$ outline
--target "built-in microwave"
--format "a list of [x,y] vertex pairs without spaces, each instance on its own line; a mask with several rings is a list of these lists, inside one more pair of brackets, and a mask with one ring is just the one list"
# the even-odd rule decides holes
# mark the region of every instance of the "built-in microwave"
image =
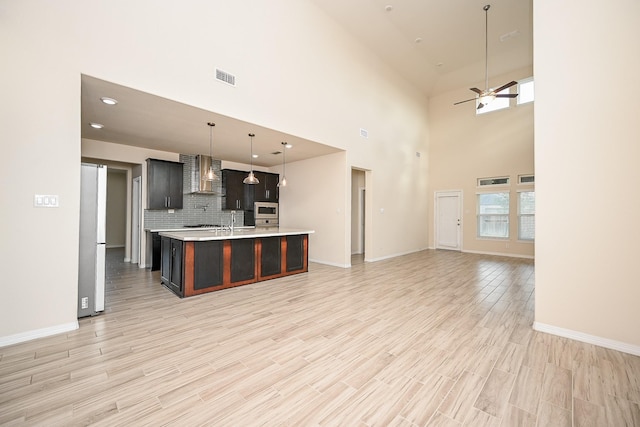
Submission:
[[279,226],[279,220],[278,203],[268,202],[254,202],[254,209],[255,227],[275,227]]

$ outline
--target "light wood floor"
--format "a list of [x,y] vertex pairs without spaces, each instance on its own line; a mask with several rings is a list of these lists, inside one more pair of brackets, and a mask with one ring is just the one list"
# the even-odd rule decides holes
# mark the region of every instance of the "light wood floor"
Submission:
[[309,273],[180,300],[160,285],[159,275],[119,262],[123,252],[109,250],[107,313],[80,321],[80,330],[0,349],[0,425],[94,425],[337,426],[640,426],[640,357],[532,331],[534,279],[532,261],[438,251],[426,251],[375,263],[357,263],[349,270],[310,263]]

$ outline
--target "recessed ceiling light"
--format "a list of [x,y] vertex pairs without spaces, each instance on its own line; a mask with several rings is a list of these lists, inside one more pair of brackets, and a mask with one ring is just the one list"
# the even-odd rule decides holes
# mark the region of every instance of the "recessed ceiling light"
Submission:
[[90,125],[93,128],[97,129],[101,129],[105,126],[103,124],[91,122]]
[[444,64],[441,62],[440,62],[435,65],[438,67],[442,67]]
[[286,147],[284,148],[290,148],[294,147],[291,145],[293,144],[287,143],[283,145]]
[[391,5],[386,5],[385,8],[386,11],[389,12],[393,10],[393,6]]
[[421,43],[424,40],[420,37],[418,37],[413,41],[417,44]]
[[102,102],[108,105],[115,105],[119,102],[118,101],[112,98],[106,97],[102,97],[100,98]]
[[258,158],[260,156],[257,154],[252,154],[253,159],[254,158]]

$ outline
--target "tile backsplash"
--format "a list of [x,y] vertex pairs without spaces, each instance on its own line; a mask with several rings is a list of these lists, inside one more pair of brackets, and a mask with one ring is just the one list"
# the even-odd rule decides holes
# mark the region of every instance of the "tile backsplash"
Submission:
[[[180,154],[180,162],[184,163],[183,176],[183,209],[175,209],[172,214],[165,210],[144,210],[144,229],[160,229],[179,228],[186,225],[207,224],[229,226],[231,219],[231,211],[222,211],[222,184],[221,161],[214,159],[212,165],[219,179],[213,183],[214,189],[218,194],[207,194],[191,193],[191,183],[195,173],[196,156]],[[242,226],[244,216],[242,211],[237,211],[235,226]]]

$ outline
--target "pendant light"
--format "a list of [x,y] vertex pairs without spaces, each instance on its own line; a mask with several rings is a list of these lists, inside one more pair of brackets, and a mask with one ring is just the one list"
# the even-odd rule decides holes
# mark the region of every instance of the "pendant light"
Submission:
[[244,184],[249,184],[253,185],[255,184],[259,184],[259,180],[255,177],[253,170],[253,152],[252,148],[253,144],[253,137],[256,135],[252,133],[247,134],[249,135],[251,143],[251,167],[250,172],[246,178],[243,181]]
[[212,132],[213,128],[216,124],[212,122],[208,122],[207,124],[210,128],[210,152],[209,154],[211,158],[211,163],[208,170],[205,175],[204,174],[203,180],[208,181],[214,181],[218,179],[217,175],[215,173],[213,166],[212,145]]
[[286,163],[285,158],[285,153],[286,149],[291,148],[292,146],[286,142],[280,142],[283,146],[282,155],[283,153],[283,162],[282,167],[283,165],[283,173],[282,180],[278,183],[278,187],[284,187],[287,185],[285,171],[285,167]]

